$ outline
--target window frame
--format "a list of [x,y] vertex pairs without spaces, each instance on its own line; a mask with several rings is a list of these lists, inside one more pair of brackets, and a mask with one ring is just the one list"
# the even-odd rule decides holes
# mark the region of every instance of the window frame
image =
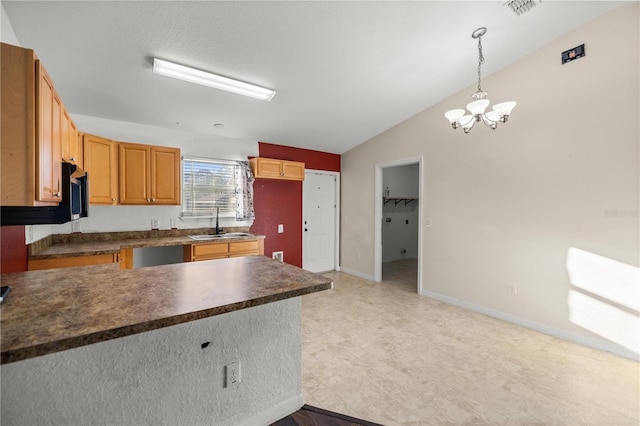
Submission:
[[[193,219],[208,219],[217,217],[213,206],[210,211],[203,214],[190,214],[187,208],[187,199],[188,195],[195,199],[195,192],[193,188],[193,183],[189,186],[185,181],[186,163],[200,163],[214,165],[219,165],[232,166],[233,170],[231,174],[233,178],[233,182],[228,189],[227,194],[233,196],[233,209],[229,208],[222,210],[222,205],[219,215],[220,218],[231,218],[236,219],[237,204],[235,188],[236,187],[235,176],[235,169],[238,165],[238,161],[212,158],[189,156],[182,156],[181,160],[182,164],[181,182],[182,186],[182,196],[181,217],[186,220]],[[198,211],[194,207],[191,211]],[[193,173],[191,173],[192,177],[193,180]]]

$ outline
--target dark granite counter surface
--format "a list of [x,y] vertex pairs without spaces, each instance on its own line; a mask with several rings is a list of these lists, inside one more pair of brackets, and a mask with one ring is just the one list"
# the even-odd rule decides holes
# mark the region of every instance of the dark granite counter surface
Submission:
[[11,294],[0,307],[1,349],[1,364],[8,363],[204,318],[332,288],[332,279],[262,256],[243,257],[150,267],[120,271],[117,264],[0,274],[1,285],[12,285]]
[[165,246],[188,245],[219,243],[225,243],[250,239],[265,239],[264,235],[253,235],[249,237],[236,237],[217,240],[204,240],[200,241],[191,239],[187,235],[207,234],[209,230],[181,230],[176,232],[162,231],[128,232],[87,234],[74,235],[72,234],[55,236],[30,248],[29,260],[60,258],[74,256],[85,256],[117,253],[123,248],[160,247]]

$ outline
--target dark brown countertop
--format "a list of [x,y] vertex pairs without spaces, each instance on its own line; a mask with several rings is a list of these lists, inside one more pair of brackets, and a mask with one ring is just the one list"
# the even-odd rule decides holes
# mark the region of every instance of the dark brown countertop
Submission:
[[224,243],[247,240],[264,239],[264,235],[257,235],[219,239],[215,240],[194,240],[185,235],[180,236],[154,237],[131,239],[100,241],[69,242],[50,245],[29,256],[30,260],[60,258],[74,256],[82,256],[110,254],[118,253],[121,248],[159,247],[167,246]]
[[12,285],[12,292],[0,307],[1,351],[1,363],[4,364],[191,321],[332,288],[331,279],[261,256],[244,257],[159,266],[120,271],[116,264],[2,274],[0,278],[2,285]]

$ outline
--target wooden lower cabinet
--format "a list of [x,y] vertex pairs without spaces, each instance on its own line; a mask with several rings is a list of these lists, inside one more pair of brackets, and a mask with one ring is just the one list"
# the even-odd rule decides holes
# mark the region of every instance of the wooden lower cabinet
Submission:
[[80,256],[46,259],[36,259],[28,261],[28,271],[37,270],[61,268],[94,265],[115,263],[119,263],[119,254],[113,254],[94,255],[86,256]]
[[248,241],[236,242],[229,243],[229,257],[234,257],[255,255],[259,255],[259,243],[257,239],[252,241]]
[[238,257],[264,254],[264,240],[260,239],[256,240],[251,240],[231,242],[218,242],[207,244],[194,244],[184,246],[184,261],[187,262],[227,258],[232,257]]
[[228,254],[228,244],[224,243],[214,243],[216,244],[190,245],[192,255],[189,261],[193,261],[208,260],[215,259],[226,258]]

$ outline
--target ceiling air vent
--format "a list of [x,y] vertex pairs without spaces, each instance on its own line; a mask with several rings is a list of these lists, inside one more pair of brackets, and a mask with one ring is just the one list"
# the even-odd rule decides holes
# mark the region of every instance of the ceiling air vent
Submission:
[[521,15],[531,10],[537,4],[536,0],[509,0],[503,4],[513,9],[511,10],[518,15]]

